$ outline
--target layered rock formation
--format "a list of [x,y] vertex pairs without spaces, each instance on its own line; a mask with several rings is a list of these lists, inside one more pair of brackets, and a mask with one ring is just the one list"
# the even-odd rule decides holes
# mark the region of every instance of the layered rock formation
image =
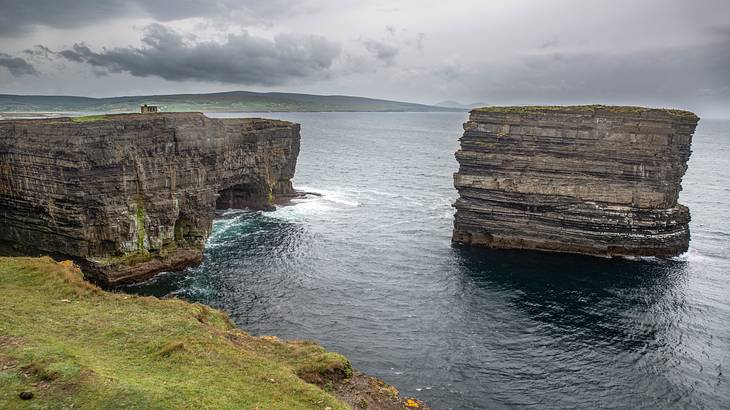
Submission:
[[530,249],[607,256],[673,256],[688,250],[690,210],[677,202],[682,177],[687,169],[692,136],[699,118],[687,111],[642,108],[638,107],[575,106],[571,107],[492,107],[473,110],[464,126],[461,148],[456,154],[460,167],[453,180],[460,196],[454,205],[456,209],[453,242],[495,248]]
[[45,253],[76,260],[89,278],[106,286],[144,280],[161,271],[176,270],[201,262],[204,243],[210,232],[216,208],[270,208],[275,200],[294,194],[291,183],[299,150],[299,125],[287,122],[261,119],[212,119],[198,113],[167,113],[150,115],[126,114],[73,119],[21,120],[0,121],[0,237],[5,253]]

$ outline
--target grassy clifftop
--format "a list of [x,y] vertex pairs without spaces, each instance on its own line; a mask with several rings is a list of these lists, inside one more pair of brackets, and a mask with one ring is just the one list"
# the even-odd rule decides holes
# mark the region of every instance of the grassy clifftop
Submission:
[[[381,408],[420,407],[418,402],[400,400],[395,390],[374,379],[353,372],[346,357],[325,350],[315,343],[301,341],[283,342],[273,337],[253,337],[235,328],[223,313],[200,304],[106,292],[84,281],[79,270],[69,262],[57,263],[48,258],[0,258],[0,408],[130,408],[345,409],[351,404]],[[33,392],[32,400],[20,400],[19,392]],[[377,406],[378,399],[389,405]]]
[[547,113],[566,113],[595,114],[598,112],[621,115],[640,115],[647,112],[658,112],[666,114],[672,117],[693,120],[695,121],[699,119],[694,113],[688,111],[675,109],[652,108],[633,106],[614,106],[593,104],[595,105],[585,105],[543,106],[492,106],[476,108],[471,111],[478,112],[498,114],[524,114]]

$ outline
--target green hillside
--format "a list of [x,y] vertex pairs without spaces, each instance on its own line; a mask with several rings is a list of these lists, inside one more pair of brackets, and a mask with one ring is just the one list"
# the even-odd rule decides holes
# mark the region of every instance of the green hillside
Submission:
[[67,96],[45,96],[0,94],[0,112],[47,112],[70,111],[103,112],[124,112],[137,111],[141,104],[159,105],[163,111],[245,112],[285,112],[290,111],[309,112],[354,112],[358,111],[379,112],[421,112],[444,111],[462,111],[459,109],[385,100],[347,96],[335,96],[283,93],[260,93],[241,91],[230,92],[205,94],[184,94],[137,96],[98,98]]

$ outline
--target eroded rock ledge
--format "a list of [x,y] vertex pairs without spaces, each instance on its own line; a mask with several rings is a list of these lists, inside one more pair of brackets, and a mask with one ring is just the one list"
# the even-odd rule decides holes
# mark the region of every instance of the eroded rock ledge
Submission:
[[0,237],[5,253],[46,253],[76,260],[90,280],[108,286],[144,280],[161,271],[177,270],[202,262],[204,241],[210,235],[215,208],[270,208],[275,201],[295,194],[290,181],[294,174],[300,141],[299,124],[265,119],[210,119],[199,113],[167,113],[151,115],[127,114],[78,119],[14,120],[0,121]]
[[699,118],[690,112],[636,107],[588,106],[560,107],[491,107],[473,110],[464,126],[461,148],[456,154],[460,167],[453,180],[460,196],[454,205],[456,209],[453,242],[495,248],[529,249],[606,256],[674,256],[687,250],[690,236],[688,225],[690,214],[688,208],[677,203],[682,178],[687,168],[692,137]]

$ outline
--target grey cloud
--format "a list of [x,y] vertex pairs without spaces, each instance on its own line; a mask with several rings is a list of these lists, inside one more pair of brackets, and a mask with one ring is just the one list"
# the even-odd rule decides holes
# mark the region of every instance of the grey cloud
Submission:
[[458,60],[449,60],[437,65],[431,69],[431,73],[444,81],[452,81],[457,79],[461,77],[465,72],[463,68]]
[[6,68],[13,76],[32,75],[37,75],[38,73],[34,66],[26,61],[25,59],[18,57],[14,57],[10,55],[4,53],[0,53],[0,67]]
[[[360,2],[349,0],[0,0],[0,50],[21,58],[41,73],[37,76],[25,76],[5,84],[6,92],[29,93],[57,92],[97,95],[143,91],[158,92],[224,90],[222,83],[259,85],[280,91],[304,90],[317,93],[354,94],[422,101],[456,99],[500,104],[605,102],[706,108],[726,116],[730,105],[730,25],[727,20],[729,0],[661,0],[604,2],[590,5],[580,0],[539,0],[499,3],[471,0],[462,4],[470,13],[450,13],[448,4],[436,3],[430,8],[416,1]],[[134,28],[120,30],[119,37],[112,37],[122,20],[106,28],[103,21],[132,18],[163,22],[189,17],[200,18],[193,22],[174,22],[174,26],[201,32],[200,38],[184,36],[160,26],[151,26],[140,43],[138,34],[125,38]],[[74,37],[58,28],[78,28],[90,24],[99,32],[99,38]],[[318,32],[326,38],[288,34],[273,39],[267,36],[290,30]],[[39,42],[54,49],[56,53],[28,46]],[[97,75],[125,73],[89,80],[88,68]],[[222,37],[247,27],[250,33]],[[6,68],[0,68],[0,76],[12,76]],[[187,80],[216,81],[220,84],[180,81]],[[18,35],[33,30],[31,40]],[[33,72],[27,67],[13,69],[17,72]],[[519,25],[519,34],[509,32]],[[160,77],[178,82],[159,81]],[[329,82],[315,81],[327,77]]]
[[37,45],[31,48],[23,50],[23,53],[31,57],[31,58],[36,57],[40,57],[47,60],[52,58],[55,53],[47,47],[41,45]]
[[302,36],[291,34],[279,34],[272,40],[252,36],[245,32],[239,35],[229,35],[224,43],[209,42],[187,43],[181,34],[157,23],[148,27],[142,40],[143,46],[110,49],[97,52],[83,44],[76,44],[70,49],[59,51],[59,55],[70,61],[87,64],[95,68],[115,73],[126,72],[139,77],[157,76],[172,81],[193,80],[240,84],[274,86],[301,79],[317,80],[329,76],[332,63],[341,54],[339,45],[319,36]]
[[382,61],[388,65],[393,65],[395,58],[399,52],[399,48],[391,44],[382,41],[372,40],[364,40],[363,43],[366,49],[374,55],[377,59]]
[[476,83],[481,84],[482,95],[500,101],[515,103],[529,103],[559,101],[564,103],[595,102],[647,104],[657,105],[671,104],[677,107],[691,106],[708,96],[725,100],[730,96],[730,41],[716,41],[698,45],[638,51],[606,52],[602,50],[590,51],[577,51],[554,49],[549,51],[539,50],[523,57],[520,64],[501,67],[481,67],[477,70],[485,75],[472,73],[483,78]]
[[556,38],[542,42],[538,47],[540,49],[548,49],[556,47],[560,44],[559,43]]
[[422,51],[423,49],[423,45],[425,37],[425,33],[421,32],[420,31],[417,35],[416,40],[416,46],[418,50]]
[[[73,46],[73,50],[63,50],[57,53],[68,60],[81,63],[92,57],[94,53],[89,48],[84,45],[80,44],[76,44]],[[91,61],[90,64],[94,65]]]
[[283,14],[306,10],[294,0],[218,0],[213,2],[197,0],[0,0],[0,36],[16,36],[22,34],[35,26],[47,26],[57,28],[72,28],[122,17],[150,17],[158,21],[169,21],[186,18],[199,17],[233,17],[239,22],[249,23],[268,19]]
[[412,47],[423,53],[423,46],[425,33],[419,32],[414,35],[410,34],[407,29],[399,29],[393,25],[385,25],[385,35],[379,40],[369,38],[361,39],[360,41],[368,52],[387,66],[391,66],[395,64],[397,56],[403,52]]
[[726,41],[730,41],[730,25],[723,25],[721,26],[715,26],[710,28],[709,30],[710,32],[715,34]]

